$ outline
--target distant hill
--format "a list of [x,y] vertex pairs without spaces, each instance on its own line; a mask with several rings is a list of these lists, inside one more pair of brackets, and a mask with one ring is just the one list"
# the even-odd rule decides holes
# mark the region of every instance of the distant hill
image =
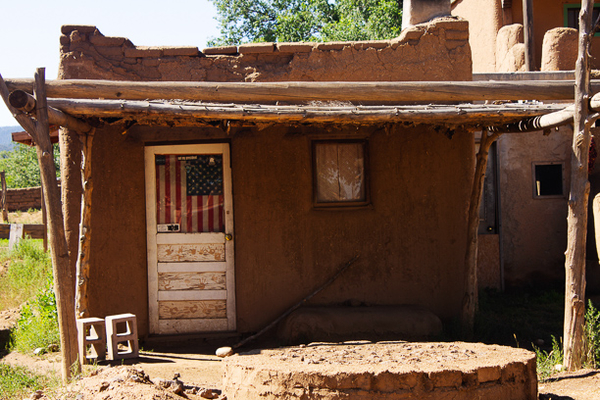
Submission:
[[14,146],[14,142],[12,142],[12,135],[11,137],[12,132],[20,131],[24,130],[19,126],[6,126],[4,127],[0,127],[0,151],[8,150],[12,150]]

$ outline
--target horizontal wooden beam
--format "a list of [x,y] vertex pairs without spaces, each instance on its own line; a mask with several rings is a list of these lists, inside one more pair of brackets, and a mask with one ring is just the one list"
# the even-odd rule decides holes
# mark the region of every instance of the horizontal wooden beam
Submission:
[[[66,114],[55,108],[48,106],[48,119],[50,124],[65,127],[79,133],[87,133],[91,132],[93,128],[90,125],[83,121]],[[8,97],[9,103],[15,108],[24,112],[35,114],[36,104],[36,99],[30,94],[22,90],[13,90]]]
[[180,102],[122,100],[49,99],[48,99],[48,104],[71,115],[105,118],[121,118],[138,121],[162,119],[168,120],[185,119],[195,123],[199,120],[242,120],[256,122],[279,123],[293,122],[302,123],[308,122],[323,123],[355,123],[362,124],[389,122],[444,123],[454,126],[464,124],[481,126],[501,124],[519,121],[523,118],[541,115],[561,109],[564,105],[557,104],[535,105],[508,104],[500,105],[475,105],[471,104],[455,105],[401,106],[353,106],[349,105],[333,106],[322,105],[302,106],[220,104],[212,104]]
[[[55,80],[46,82],[48,98],[106,99],[150,100],[157,99],[175,99],[212,102],[265,103],[283,102],[292,103],[302,103],[314,101],[344,101],[364,103],[435,102],[456,102],[513,100],[566,100],[573,99],[574,89],[574,80],[484,81],[421,82],[169,82],[147,82],[92,80]],[[7,79],[6,83],[10,90],[31,91],[32,79]],[[600,92],[600,81],[592,81],[592,92]]]

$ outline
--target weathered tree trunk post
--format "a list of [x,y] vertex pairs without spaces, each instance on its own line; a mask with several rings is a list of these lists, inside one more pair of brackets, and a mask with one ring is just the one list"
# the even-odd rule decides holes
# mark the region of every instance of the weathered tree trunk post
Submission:
[[590,75],[589,64],[589,53],[592,10],[593,4],[592,0],[582,0],[582,5],[579,20],[578,56],[576,64],[574,126],[571,163],[570,192],[568,204],[568,237],[565,266],[565,290],[564,343],[564,365],[569,370],[577,369],[581,366],[582,358],[584,314],[585,306],[585,258],[588,211],[588,198],[590,190],[588,179],[588,160],[591,137],[589,127],[586,122],[589,114],[588,108]]
[[82,137],[83,146],[83,167],[82,180],[83,194],[82,198],[79,249],[77,261],[76,311],[78,318],[82,318],[89,317],[88,302],[88,284],[90,272],[90,255],[89,250],[91,231],[91,205],[93,185],[92,184],[92,171],[91,160],[93,133],[89,133]]
[[80,227],[82,190],[81,167],[81,141],[79,136],[76,131],[66,128],[61,128],[59,132],[59,141],[61,161],[60,163],[61,173],[61,183],[62,203],[64,219],[66,239],[70,258],[70,268],[74,277],[76,277],[76,267],[79,249],[79,237]]
[[461,319],[462,330],[464,335],[469,336],[473,335],[474,319],[478,304],[477,257],[478,237],[479,213],[488,159],[489,150],[491,146],[499,137],[501,133],[483,130],[477,155],[476,165],[469,206],[467,232],[468,238],[465,259],[465,295],[464,295]]
[[10,105],[8,89],[0,74],[0,93],[8,107],[21,125],[34,139],[40,168],[42,185],[45,189],[43,201],[45,202],[48,215],[50,244],[54,278],[54,288],[56,296],[62,355],[62,379],[65,384],[71,376],[73,365],[78,366],[78,355],[74,300],[75,284],[69,265],[69,256],[67,251],[62,212],[61,213],[60,197],[49,132],[48,114],[45,87],[44,67],[36,70],[34,91],[36,102],[35,119],[19,112]]
[[1,171],[3,172],[0,172],[0,177],[2,193],[0,200],[0,202],[2,210],[2,215],[3,221],[4,223],[8,223],[8,219],[7,202],[7,187],[5,175],[5,171]]

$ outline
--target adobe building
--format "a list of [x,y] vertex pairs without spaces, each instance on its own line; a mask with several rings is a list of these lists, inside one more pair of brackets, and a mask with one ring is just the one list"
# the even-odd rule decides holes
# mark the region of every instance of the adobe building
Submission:
[[[516,133],[503,134],[498,141],[488,176],[493,177],[487,184],[484,198],[487,204],[482,213],[481,234],[486,235],[481,244],[489,243],[486,259],[491,263],[499,259],[502,284],[508,287],[534,286],[562,288],[564,278],[564,256],[567,240],[567,204],[569,185],[572,133],[572,125],[566,125],[556,129],[524,135]],[[522,0],[453,0],[451,13],[469,21],[470,43],[473,55],[473,80],[517,81],[524,79],[554,80],[573,79],[577,52],[577,36],[578,16],[581,4],[573,0],[532,1],[531,17],[534,60],[534,71],[526,71]],[[588,292],[600,292],[600,270],[595,245],[591,205],[593,197],[600,190],[595,183],[600,177],[598,169],[592,164],[589,177],[591,184],[587,259]],[[591,49],[591,68],[600,67],[600,43],[598,37],[593,37]],[[497,248],[498,258],[493,255]]]
[[[63,128],[60,135],[63,205],[73,271],[77,258],[81,212],[81,153],[85,153],[87,237],[85,256],[89,257],[88,316],[102,316],[131,312],[137,316],[140,336],[188,333],[233,332],[243,335],[257,331],[334,277],[333,282],[310,300],[308,313],[296,313],[279,330],[288,339],[302,327],[329,327],[343,337],[386,337],[421,338],[441,333],[442,325],[460,317],[466,291],[467,214],[473,183],[478,132],[490,126],[502,126],[559,109],[560,105],[514,104],[431,104],[426,89],[473,80],[469,22],[443,13],[430,21],[406,27],[397,39],[380,41],[313,43],[259,43],[214,48],[137,46],[125,38],[104,36],[95,26],[63,26],[59,78],[69,85],[67,90],[50,96],[47,104],[94,125],[95,134],[85,136],[83,149],[77,133]],[[507,271],[518,277],[519,269],[509,270],[499,211],[496,184],[489,179],[482,214],[479,260],[481,286],[501,287]],[[394,97],[384,82],[437,81]],[[498,151],[497,180],[502,188],[502,162],[517,153]]]
[[[99,316],[129,312],[137,314],[140,335],[231,331],[256,332],[335,274],[339,267],[359,255],[358,260],[309,303],[314,306],[395,307],[413,305],[434,322],[455,320],[460,313],[464,290],[464,261],[466,245],[466,215],[474,169],[474,132],[461,125],[416,124],[379,119],[361,121],[335,114],[337,104],[332,104],[334,117],[323,123],[285,120],[255,121],[245,117],[225,119],[209,111],[203,119],[166,118],[139,111],[110,118],[100,117],[90,156],[93,180],[90,255],[91,273],[89,287],[90,315]],[[471,80],[471,61],[467,22],[450,17],[405,30],[399,38],[387,41],[319,43],[263,43],[207,49],[134,46],[127,38],[105,37],[94,26],[66,26],[62,29],[60,79],[144,81],[209,81],[214,82]],[[63,171],[72,253],[76,252],[79,213],[77,139],[63,131],[61,144],[67,148]]]

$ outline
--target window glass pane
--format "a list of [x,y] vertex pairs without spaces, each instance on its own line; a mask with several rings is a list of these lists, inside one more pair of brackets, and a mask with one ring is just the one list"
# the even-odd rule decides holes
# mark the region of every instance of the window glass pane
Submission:
[[362,202],[366,200],[366,193],[364,179],[364,144],[360,143],[317,143],[315,147],[315,155],[317,202],[321,203],[332,202]]
[[157,226],[157,232],[224,232],[223,164],[222,155],[155,155],[156,176]]

